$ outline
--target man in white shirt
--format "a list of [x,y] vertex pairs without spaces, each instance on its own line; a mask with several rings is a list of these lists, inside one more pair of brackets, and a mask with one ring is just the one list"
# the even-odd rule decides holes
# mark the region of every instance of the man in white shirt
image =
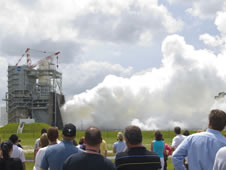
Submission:
[[225,170],[226,168],[226,146],[224,147],[223,147],[220,149],[218,151],[216,155],[214,165],[213,170]]
[[180,127],[176,127],[175,126],[174,131],[176,135],[173,139],[172,142],[172,147],[173,151],[176,150],[176,149],[182,142],[185,138],[185,136],[183,135],[181,135],[181,128]]
[[18,141],[18,136],[16,134],[12,134],[9,138],[9,139],[13,144],[13,151],[11,155],[11,158],[19,158],[21,160],[23,165],[23,169],[26,170],[25,163],[26,159],[25,161],[25,155],[23,149],[19,147],[16,145]]

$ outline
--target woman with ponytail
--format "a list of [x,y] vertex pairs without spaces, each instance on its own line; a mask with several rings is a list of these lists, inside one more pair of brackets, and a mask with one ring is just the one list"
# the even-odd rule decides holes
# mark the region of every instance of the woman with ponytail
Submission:
[[10,158],[10,156],[13,150],[13,144],[9,141],[5,141],[1,143],[1,147],[2,157],[0,159],[0,170],[23,170],[23,166],[21,160],[18,158]]

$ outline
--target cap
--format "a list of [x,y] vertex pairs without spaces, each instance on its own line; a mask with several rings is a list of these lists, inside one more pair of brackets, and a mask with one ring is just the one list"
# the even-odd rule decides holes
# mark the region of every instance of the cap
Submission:
[[65,125],[62,132],[64,136],[68,137],[72,137],[76,136],[76,127],[71,123],[67,123],[69,124],[65,124]]

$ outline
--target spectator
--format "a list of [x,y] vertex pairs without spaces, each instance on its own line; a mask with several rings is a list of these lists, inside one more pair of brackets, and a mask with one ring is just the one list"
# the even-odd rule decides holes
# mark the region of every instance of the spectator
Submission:
[[69,123],[64,126],[62,133],[63,139],[60,143],[53,146],[47,148],[44,156],[41,162],[40,170],[48,170],[46,169],[50,168],[50,170],[62,170],[64,161],[71,155],[74,153],[81,152],[81,150],[75,146],[73,144],[73,139],[75,138],[76,134],[76,128],[73,124]]
[[190,134],[189,130],[185,130],[183,134],[185,136],[189,136]]
[[166,143],[165,142],[164,149],[164,170],[167,170],[167,164],[168,156],[172,154],[172,150],[170,146]]
[[101,155],[105,157],[106,159],[107,155],[107,144],[105,140],[102,140],[102,142],[100,146],[100,151]]
[[161,168],[161,164],[159,156],[154,152],[151,152],[146,149],[142,144],[142,134],[140,128],[136,126],[128,126],[125,130],[124,134],[125,140],[128,150],[124,152],[118,153],[116,156],[115,163],[118,170],[156,170]]
[[223,148],[219,149],[216,155],[215,162],[214,161],[214,166],[213,170],[226,170],[226,147],[221,147]]
[[86,151],[75,154],[71,155],[64,163],[63,170],[110,170],[116,170],[116,169],[113,163],[109,160],[100,155],[99,151],[101,142],[102,140],[101,133],[99,129],[95,127],[90,127],[86,130],[85,135]]
[[11,152],[12,154],[13,145],[11,141],[4,141],[1,145],[2,154],[3,158],[0,158],[0,169],[3,170],[23,170],[23,165],[20,159],[18,158],[10,158]]
[[[52,128],[49,128],[47,133],[48,143],[49,145],[45,147],[40,148],[37,153],[36,156],[35,161],[36,159],[35,164],[35,165],[33,169],[34,170],[39,170],[40,168],[41,160],[42,160],[47,148],[48,148],[48,146],[57,144],[57,140],[59,135],[58,134],[58,129],[54,127],[50,127]],[[46,140],[45,142],[42,142],[42,135],[40,139],[41,143],[40,141],[41,146],[43,146],[47,144]],[[45,134],[44,132],[43,136]],[[46,144],[43,144],[44,143]]]
[[123,136],[122,132],[118,132],[117,137],[117,143],[116,141],[113,145],[113,153],[117,153],[116,154],[120,152],[123,152],[125,150],[126,146],[125,142],[123,140]]
[[[45,147],[49,144],[48,140],[47,133],[43,133],[40,138],[39,142],[39,146],[36,150],[36,154],[38,152],[40,148],[44,148]],[[35,158],[35,160],[36,160],[36,159]]]
[[225,112],[215,109],[217,110],[212,110],[209,115],[209,120],[208,129],[204,132],[193,134],[187,137],[180,146],[176,150],[173,154],[173,162],[175,170],[180,170],[185,169],[184,166],[184,159],[187,155],[189,164],[188,165],[190,170],[212,170],[215,158],[217,152],[221,147],[226,146],[226,141],[224,137],[222,136],[221,132],[224,128],[226,124],[226,116]]
[[[186,170],[188,170],[188,157],[185,157],[184,163]],[[185,130],[183,134],[185,137],[189,136],[190,134],[191,133],[187,130]]]
[[161,170],[165,169],[164,168],[164,154],[163,156],[164,150],[164,142],[162,137],[162,133],[160,131],[156,131],[155,134],[155,139],[156,140],[152,141],[151,147],[151,151],[156,152],[160,158],[161,164],[161,168],[162,166]]
[[174,151],[181,143],[184,139],[185,138],[182,134],[181,136],[181,128],[180,127],[176,127],[175,126],[174,131],[176,135],[173,139],[172,142],[172,150]]
[[77,147],[83,150],[87,149],[86,148],[85,142],[85,138],[86,137],[82,136],[79,141],[79,145]]
[[9,139],[13,144],[13,150],[11,154],[11,158],[18,158],[22,161],[23,167],[24,170],[26,169],[25,162],[25,155],[23,149],[17,146],[18,138],[19,137],[15,134],[12,134],[9,138]]
[[[36,139],[34,147],[34,158],[35,158],[37,151],[37,150],[39,146],[39,144],[40,138]],[[48,132],[47,131],[45,128],[44,128],[42,128],[41,131],[41,135]]]

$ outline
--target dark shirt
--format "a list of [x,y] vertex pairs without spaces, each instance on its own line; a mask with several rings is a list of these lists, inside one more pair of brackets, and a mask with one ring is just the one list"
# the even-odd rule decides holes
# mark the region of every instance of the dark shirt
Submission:
[[161,168],[160,157],[156,154],[158,153],[148,151],[145,147],[134,147],[136,148],[131,148],[127,150],[129,151],[118,153],[116,156],[115,162],[117,170],[156,170]]
[[102,155],[98,154],[92,154],[84,152],[80,152],[72,155],[68,158],[67,159],[64,163],[63,170],[116,170],[115,166],[112,162],[112,161],[105,158]]
[[0,159],[0,170],[23,170],[23,166],[21,160],[18,158],[10,158],[8,159]]

